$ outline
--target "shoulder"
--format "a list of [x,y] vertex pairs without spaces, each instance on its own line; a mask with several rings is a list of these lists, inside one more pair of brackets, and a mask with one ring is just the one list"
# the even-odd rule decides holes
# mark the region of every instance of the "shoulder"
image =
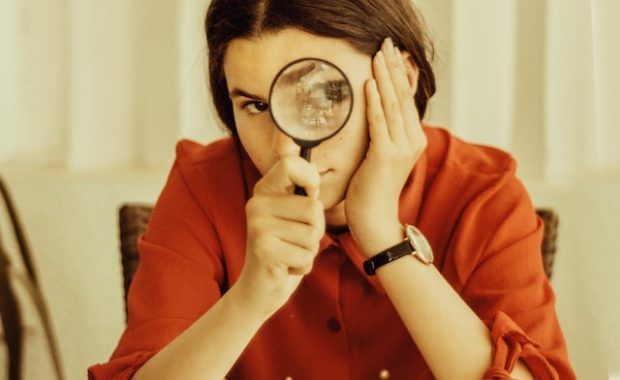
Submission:
[[455,231],[466,231],[464,235],[480,248],[492,243],[488,241],[498,229],[508,225],[514,227],[515,223],[528,230],[536,229],[536,218],[534,209],[527,190],[516,174],[517,163],[512,155],[498,148],[469,142],[455,136],[445,129],[434,127],[424,127],[428,142],[426,152],[426,173],[424,181],[424,204],[427,209],[432,209],[434,214],[443,216],[433,221],[438,223],[437,228],[447,225],[452,225]]
[[[244,183],[240,169],[240,162],[234,140],[230,137],[204,144],[188,140],[181,140],[176,145],[176,157],[170,171],[165,185],[153,210],[152,217],[161,221],[160,225],[165,227],[153,235],[170,236],[170,221],[175,221],[174,228],[181,228],[195,238],[208,230],[213,230],[213,236],[232,235],[239,236],[244,216],[245,193]],[[210,241],[209,246],[214,246]],[[175,239],[173,235],[169,239]]]
[[205,162],[213,161],[230,160],[235,159],[236,155],[236,149],[234,141],[230,136],[225,138],[219,139],[207,144],[202,144],[191,140],[185,139],[178,141],[176,145],[176,160],[181,163],[186,164],[199,164]]
[[191,140],[180,140],[176,146],[176,153],[175,166],[181,173],[190,188],[202,193],[208,192],[215,193],[221,192],[232,187],[240,187],[242,182],[240,168],[241,157],[236,144],[232,137],[226,137],[206,144],[202,144]]
[[233,167],[236,160],[234,141],[228,137],[206,144],[202,144],[189,140],[179,140],[176,145],[176,156],[168,175],[166,183],[158,201],[158,206],[168,205],[172,208],[197,209],[209,210],[209,193],[219,190],[216,179],[221,178],[223,173],[234,173],[234,171],[223,167],[227,165]]
[[530,204],[529,195],[524,186],[516,174],[517,162],[511,154],[501,149],[485,145],[467,142],[455,136],[445,129],[434,127],[425,127],[428,143],[426,152],[427,162],[426,188],[441,189],[444,196],[444,201],[458,207],[465,212],[469,211],[475,213],[483,208],[487,218],[492,219],[510,211],[515,203]]
[[492,176],[503,175],[507,173],[514,173],[516,169],[516,162],[514,158],[510,153],[498,148],[486,145],[468,142],[454,135],[446,129],[434,126],[425,126],[424,131],[428,139],[427,154],[428,164],[430,170],[436,170],[445,169],[447,165],[452,171],[459,171],[475,175],[488,175]]
[[206,144],[202,144],[191,140],[180,140],[176,146],[176,157],[174,166],[179,170],[188,187],[194,192],[199,200],[210,200],[217,199],[225,195],[229,197],[238,193],[243,194],[244,181],[241,174],[242,162],[245,162],[245,155],[239,151],[234,139],[230,136]]
[[459,204],[461,208],[477,208],[483,205],[488,208],[506,207],[508,203],[521,200],[528,197],[525,188],[516,175],[517,163],[514,157],[510,153],[495,147],[468,142],[455,136],[445,129],[434,127],[425,127],[425,131],[428,141],[426,152],[426,188],[441,189],[445,196],[445,201],[454,205]]
[[498,148],[467,142],[453,135],[445,129],[428,126],[425,130],[428,139],[427,154],[427,171],[425,189],[427,206],[442,218],[433,218],[434,227],[440,230],[452,225],[450,240],[453,258],[460,282],[465,281],[475,266],[487,254],[496,252],[522,238],[537,233],[540,226],[528,192],[516,173],[517,164],[512,155]]

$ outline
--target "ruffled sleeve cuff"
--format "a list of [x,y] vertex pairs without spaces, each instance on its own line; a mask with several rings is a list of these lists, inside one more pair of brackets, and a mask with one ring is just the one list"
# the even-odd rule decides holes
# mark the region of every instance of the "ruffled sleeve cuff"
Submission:
[[536,380],[559,379],[557,371],[552,367],[544,356],[539,351],[540,345],[535,341],[528,337],[514,321],[504,313],[499,311],[496,315],[491,325],[491,336],[493,347],[493,355],[492,364],[489,369],[485,372],[484,380],[512,379],[510,374],[520,358],[525,364]]
[[152,357],[157,353],[155,352],[138,352],[133,354],[115,359],[105,364],[98,364],[88,368],[88,380],[128,380]]

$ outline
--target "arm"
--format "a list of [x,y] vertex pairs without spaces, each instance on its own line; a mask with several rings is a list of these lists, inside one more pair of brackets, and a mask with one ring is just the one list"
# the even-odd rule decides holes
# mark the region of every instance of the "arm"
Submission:
[[[153,357],[137,372],[135,379],[141,380],[154,378],[211,379],[224,378],[262,324],[285,303],[304,277],[311,269],[324,229],[323,207],[317,199],[318,193],[319,175],[315,168],[299,157],[287,157],[275,164],[256,185],[253,197],[246,206],[248,232],[245,264],[239,279],[229,291],[190,327]],[[293,185],[300,185],[307,189],[309,197],[291,195]]]
[[[256,185],[253,198],[246,204],[247,234],[245,255],[231,256],[245,261],[237,282],[221,295],[226,276],[216,231],[205,211],[191,192],[185,179],[189,174],[182,175],[178,165],[174,167],[150,219],[147,234],[139,239],[140,263],[128,296],[129,317],[126,329],[109,363],[89,367],[89,379],[123,379],[180,378],[185,379],[224,378],[244,349],[263,323],[287,301],[305,274],[310,271],[324,230],[323,207],[316,198],[291,195],[294,184],[305,187],[310,195],[317,195],[319,176],[314,167],[299,157],[279,161]],[[194,182],[193,186],[201,186],[202,182]]]
[[223,379],[256,332],[266,319],[265,315],[257,312],[245,302],[245,298],[239,286],[233,286],[226,294],[190,327],[153,357],[136,373],[133,379],[137,380],[162,378],[193,379]]
[[[438,379],[481,379],[492,362],[492,344],[488,328],[456,292],[433,265],[424,265],[413,257],[408,256],[377,269],[377,276],[431,370]],[[375,235],[382,237],[360,247],[369,256],[403,240],[400,224],[394,224],[391,229],[387,228],[384,233]],[[534,379],[528,369],[520,360],[510,375],[519,379]]]

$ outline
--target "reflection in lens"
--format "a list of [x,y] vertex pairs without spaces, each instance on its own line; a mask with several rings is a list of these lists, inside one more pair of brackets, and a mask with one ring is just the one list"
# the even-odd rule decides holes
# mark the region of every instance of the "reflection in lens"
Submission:
[[316,59],[306,59],[294,62],[282,70],[274,82],[271,93],[271,110],[274,120],[283,131],[295,139],[307,141],[319,141],[331,136],[344,126],[352,109],[352,96],[350,84],[342,72],[330,63]]

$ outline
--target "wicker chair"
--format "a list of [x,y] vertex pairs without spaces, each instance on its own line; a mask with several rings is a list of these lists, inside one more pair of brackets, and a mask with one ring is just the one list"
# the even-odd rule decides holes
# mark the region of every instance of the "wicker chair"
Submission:
[[150,215],[152,210],[152,206],[143,204],[124,204],[119,211],[119,221],[120,243],[121,257],[123,274],[125,297],[126,302],[129,287],[132,281],[139,262],[139,254],[137,244],[137,240],[140,235],[146,231]]
[[[126,300],[128,290],[139,262],[139,256],[137,246],[137,239],[146,229],[150,215],[152,210],[152,206],[143,204],[124,204],[119,211],[120,239],[125,295]],[[541,208],[536,210],[537,214],[543,219],[545,226],[542,244],[542,257],[544,269],[547,276],[550,279],[552,275],[553,266],[556,250],[556,246],[558,226],[558,214],[552,209]]]

